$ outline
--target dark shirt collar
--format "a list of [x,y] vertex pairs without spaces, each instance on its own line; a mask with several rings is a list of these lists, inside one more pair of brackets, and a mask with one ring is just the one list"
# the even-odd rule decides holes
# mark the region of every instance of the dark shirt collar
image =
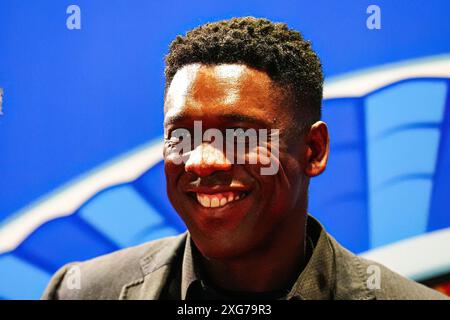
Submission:
[[192,240],[188,232],[186,240],[182,264],[181,285],[181,299],[185,301],[188,295],[188,291],[194,290],[194,286],[201,286],[201,279],[199,267],[198,263],[193,263],[199,259],[194,257],[193,249],[196,250],[193,246]]
[[[306,265],[303,269],[292,287],[284,298],[289,299],[313,300],[322,299],[333,299],[335,288],[335,263],[333,250],[326,233],[320,223],[312,217],[308,215],[307,224],[307,238],[313,244],[312,252]],[[189,234],[187,234],[182,262],[181,279],[181,298],[185,300],[190,298],[193,291],[201,289],[205,286],[204,278],[200,270],[198,253],[193,243]],[[217,299],[221,296],[217,294]]]

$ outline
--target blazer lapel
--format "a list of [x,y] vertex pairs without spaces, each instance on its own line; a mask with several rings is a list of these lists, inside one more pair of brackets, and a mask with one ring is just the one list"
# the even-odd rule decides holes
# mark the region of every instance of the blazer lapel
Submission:
[[152,248],[151,252],[140,260],[141,268],[143,273],[143,277],[125,285],[122,289],[119,299],[124,300],[154,300],[158,299],[167,281],[171,271],[172,263],[179,254],[183,254],[183,250],[187,235],[187,231],[181,235],[173,238],[168,241],[164,241]]

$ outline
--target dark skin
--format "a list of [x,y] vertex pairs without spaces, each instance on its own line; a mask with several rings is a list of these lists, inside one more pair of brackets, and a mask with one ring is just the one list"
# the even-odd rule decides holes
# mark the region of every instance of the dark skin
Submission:
[[[166,142],[164,152],[167,190],[171,203],[187,225],[193,241],[201,254],[203,266],[209,279],[218,287],[232,291],[263,292],[278,290],[290,285],[297,276],[305,257],[305,226],[307,211],[307,192],[310,178],[319,175],[325,170],[329,149],[329,138],[326,123],[318,121],[294,139],[288,134],[293,125],[294,114],[281,88],[264,72],[241,64],[209,65],[193,64],[184,67],[178,71],[167,89],[165,101],[165,132]],[[192,131],[194,120],[201,120],[203,129],[216,128],[223,131],[227,128],[279,129],[279,154],[277,158],[279,169],[275,175],[260,175],[261,164],[233,164],[224,157],[225,151],[212,147],[210,143],[203,143],[187,154],[187,162],[175,165],[170,142],[172,131],[181,127]],[[224,193],[241,194],[241,198],[219,207],[204,207],[196,196],[203,195],[212,199],[215,195]]]

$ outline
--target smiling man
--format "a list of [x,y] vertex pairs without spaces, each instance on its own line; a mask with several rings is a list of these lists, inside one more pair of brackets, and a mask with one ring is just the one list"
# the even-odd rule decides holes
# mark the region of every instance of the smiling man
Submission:
[[[158,240],[81,263],[73,263],[61,268],[53,278],[42,298],[51,299],[264,299],[439,299],[445,296],[398,275],[379,264],[359,258],[340,246],[307,211],[309,181],[325,170],[329,152],[329,138],[326,124],[320,120],[323,78],[320,61],[310,44],[297,32],[280,23],[273,23],[265,19],[245,17],[203,25],[174,40],[166,58],[165,123],[165,141],[164,156],[168,195],[173,206],[187,225],[188,232],[180,236]],[[79,286],[74,286],[74,279],[80,279]]]

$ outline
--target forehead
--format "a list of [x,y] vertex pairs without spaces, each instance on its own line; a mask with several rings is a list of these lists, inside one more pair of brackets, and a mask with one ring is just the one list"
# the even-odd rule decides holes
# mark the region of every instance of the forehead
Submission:
[[240,114],[244,117],[262,118],[266,120],[279,111],[279,104],[281,100],[281,90],[277,87],[266,73],[241,64],[230,64],[212,65],[192,64],[184,67],[177,72],[167,90],[164,108],[166,119],[185,116],[198,118],[213,117],[226,114]]

